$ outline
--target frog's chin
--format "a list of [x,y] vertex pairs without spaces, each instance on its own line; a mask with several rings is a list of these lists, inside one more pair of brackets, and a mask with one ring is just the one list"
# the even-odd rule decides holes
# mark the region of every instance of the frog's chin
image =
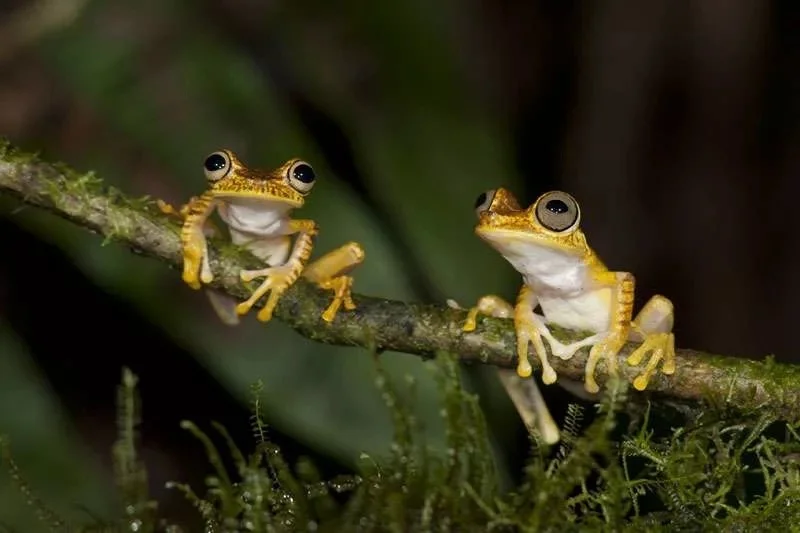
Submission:
[[503,255],[517,255],[534,257],[539,256],[561,256],[565,258],[581,258],[581,251],[562,242],[557,236],[510,229],[505,229],[478,227],[475,232],[479,237],[486,241]]
[[288,213],[292,209],[290,205],[281,201],[270,200],[263,198],[237,198],[228,200],[218,209],[221,217],[232,230],[261,237],[266,237],[283,233],[288,219]]

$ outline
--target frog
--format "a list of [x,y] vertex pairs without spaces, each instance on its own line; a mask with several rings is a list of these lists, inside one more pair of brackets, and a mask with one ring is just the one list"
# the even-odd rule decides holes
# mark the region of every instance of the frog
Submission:
[[[633,317],[635,278],[631,272],[609,270],[589,244],[581,227],[581,209],[575,198],[568,193],[556,190],[543,193],[528,208],[522,208],[514,195],[507,189],[501,187],[481,193],[473,204],[478,220],[474,232],[503,256],[524,279],[514,306],[496,295],[485,295],[469,310],[462,328],[464,332],[475,331],[479,315],[511,315],[514,321],[518,361],[516,371],[521,378],[531,377],[532,369],[528,356],[531,344],[542,368],[542,382],[548,385],[557,381],[557,375],[548,360],[543,338],[548,342],[553,356],[568,360],[581,348],[591,345],[584,372],[584,389],[592,395],[599,392],[595,374],[599,362],[604,361],[609,376],[618,376],[617,356],[627,341],[641,343],[625,360],[629,366],[639,366],[649,356],[643,370],[633,380],[634,389],[645,390],[661,364],[661,371],[667,376],[675,373],[674,305],[667,297],[657,294],[651,297],[637,315]],[[548,325],[590,333],[580,340],[565,344],[554,337]],[[538,305],[541,315],[534,312]]]
[[232,243],[244,247],[265,263],[265,268],[239,271],[240,280],[247,282],[260,278],[265,278],[245,301],[239,302],[220,292],[206,291],[223,323],[234,325],[263,297],[270,293],[256,317],[260,322],[269,322],[283,293],[301,277],[333,293],[333,300],[320,316],[326,323],[332,322],[341,308],[351,312],[357,307],[352,297],[353,278],[348,274],[364,261],[364,248],[357,242],[348,242],[308,264],[318,227],[314,220],[291,218],[292,211],[303,206],[317,179],[314,169],[308,162],[294,157],[273,170],[251,168],[244,164],[232,150],[226,148],[209,154],[202,165],[208,186],[205,192],[192,198],[178,209],[163,201],[158,201],[159,210],[183,221],[180,233],[183,261],[182,280],[193,289],[199,289],[215,279],[210,266],[207,237],[221,231],[208,219],[215,210],[228,228]]

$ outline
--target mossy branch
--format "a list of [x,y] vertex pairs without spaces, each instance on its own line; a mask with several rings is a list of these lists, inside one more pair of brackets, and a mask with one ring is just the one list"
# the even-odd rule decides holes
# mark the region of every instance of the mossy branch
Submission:
[[[319,316],[330,301],[331,294],[300,279],[282,298],[274,315],[303,335],[318,342],[398,351],[430,358],[439,350],[457,354],[460,360],[513,368],[516,362],[513,323],[507,319],[482,318],[476,332],[462,333],[465,312],[438,305],[404,302],[360,295],[353,296],[358,308],[352,312],[340,312],[332,324],[325,323]],[[107,187],[93,174],[80,174],[60,164],[50,164],[5,143],[0,147],[0,191],[19,198],[25,203],[43,208],[105,237],[126,245],[136,252],[155,258],[176,269],[182,265],[178,222],[162,214],[150,199],[132,199]],[[678,349],[676,374],[670,376],[658,375],[650,383],[647,392],[657,398],[691,402],[712,400],[741,410],[768,409],[776,416],[793,422],[800,418],[800,367],[775,363],[771,359],[761,362]],[[240,281],[238,274],[242,268],[260,268],[259,261],[249,253],[218,240],[211,239],[211,263],[215,278],[212,286],[243,300],[254,287]],[[550,359],[559,376],[582,380],[588,349],[583,349],[570,360]],[[633,379],[638,371],[623,362],[635,345],[628,344],[619,356],[619,366],[627,378]],[[566,339],[581,338],[582,333],[557,329],[556,334]]]

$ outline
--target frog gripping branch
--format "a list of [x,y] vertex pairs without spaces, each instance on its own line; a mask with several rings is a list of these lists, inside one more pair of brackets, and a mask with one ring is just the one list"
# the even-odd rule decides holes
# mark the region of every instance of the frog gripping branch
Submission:
[[[630,273],[609,271],[588,244],[580,226],[581,210],[574,198],[565,192],[553,191],[544,194],[524,210],[509,191],[499,188],[480,194],[475,205],[478,221],[475,233],[497,250],[523,276],[524,284],[520,290],[513,312],[517,341],[518,364],[517,372],[520,377],[529,377],[533,371],[527,357],[530,343],[542,366],[542,381],[551,385],[558,377],[548,361],[542,338],[547,340],[554,356],[568,360],[582,347],[591,346],[585,369],[585,389],[592,394],[599,391],[595,376],[597,364],[604,360],[609,375],[617,375],[616,357],[628,339],[642,343],[626,360],[628,365],[637,366],[651,353],[644,370],[633,381],[635,389],[644,390],[662,362],[662,373],[669,375],[675,373],[675,350],[672,329],[674,317],[672,302],[660,295],[653,296],[633,319],[635,277]],[[470,311],[463,327],[464,331],[476,330],[478,313],[493,315],[496,308],[509,305],[495,295],[482,297]],[[588,337],[566,345],[554,338],[546,324],[554,324],[568,329],[593,332]],[[539,305],[543,317],[533,312]]]
[[[335,310],[329,298],[330,290],[345,308],[352,280],[344,273],[361,262],[363,250],[353,242],[306,266],[300,275],[311,283],[294,283],[281,297],[274,314],[304,337],[326,344],[396,351],[427,357],[441,351],[457,354],[460,360],[511,369],[518,377],[520,368],[513,370],[518,342],[518,322],[486,317],[477,332],[461,334],[469,313],[427,304],[363,296],[357,298],[359,312],[340,314],[330,323],[322,313]],[[679,403],[722,405],[742,414],[763,413],[794,423],[800,420],[800,366],[776,362],[772,357],[761,360],[675,348],[672,332],[673,307],[667,298],[654,295],[631,322],[627,333],[629,342],[618,352],[619,371],[637,387],[659,393],[657,398]],[[50,213],[165,264],[185,268],[184,246],[173,224],[161,211],[184,220],[193,206],[196,213],[205,211],[199,196],[177,211],[162,202],[160,211],[148,197],[133,198],[107,186],[93,173],[78,172],[63,164],[53,164],[0,140],[0,194]],[[207,293],[230,299],[233,318],[237,319],[236,302],[250,298],[253,290],[239,282],[240,271],[263,268],[265,262],[237,248],[214,254],[214,242],[208,242],[214,274],[212,283],[202,289]],[[541,261],[541,255],[533,254],[535,214],[529,207],[527,220],[510,244],[499,249],[519,268]],[[572,391],[570,380],[585,380],[588,354],[582,349],[567,361],[554,354],[550,360],[561,384]],[[531,378],[510,380],[525,421],[533,421],[539,401]],[[591,311],[587,299],[605,309],[608,322],[595,333],[611,330],[613,284],[608,290],[608,296],[561,301],[561,316],[567,303],[579,310],[579,303]],[[201,278],[207,251],[197,233],[187,233],[195,247],[188,271]],[[584,266],[576,270],[586,275],[592,262],[578,251],[566,255],[563,244],[553,248],[564,265],[577,263]],[[499,203],[504,193],[489,193],[480,196],[478,211],[503,213]],[[552,324],[562,323],[557,299],[552,298],[543,308],[544,320]],[[581,330],[566,328],[556,333],[563,342],[584,341]],[[538,202],[537,212],[570,210],[571,203],[549,205],[549,200]],[[537,298],[535,278],[524,280]],[[627,279],[630,292],[635,288],[631,274],[613,280]],[[202,234],[208,235],[213,226],[207,218]],[[510,318],[517,312],[514,305],[502,312]],[[517,202],[507,199],[505,204],[520,212]],[[542,220],[553,222],[546,213]]]
[[350,242],[307,265],[313,248],[313,239],[318,230],[314,220],[297,220],[289,218],[291,210],[302,207],[317,178],[310,164],[298,159],[291,159],[272,172],[247,168],[230,150],[220,150],[209,155],[204,162],[204,170],[210,188],[178,210],[160,201],[161,211],[183,218],[181,240],[183,251],[183,281],[196,290],[214,280],[210,267],[206,234],[208,219],[215,209],[228,227],[233,243],[244,247],[266,263],[266,268],[240,271],[240,279],[245,282],[265,278],[246,301],[237,303],[227,296],[209,291],[209,296],[221,319],[228,324],[238,324],[238,316],[247,314],[257,301],[269,293],[265,304],[256,316],[259,320],[265,322],[270,320],[282,294],[301,276],[334,293],[333,300],[321,317],[327,322],[332,322],[341,306],[350,311],[356,307],[351,295],[352,279],[347,274],[364,260],[364,250],[358,243]]

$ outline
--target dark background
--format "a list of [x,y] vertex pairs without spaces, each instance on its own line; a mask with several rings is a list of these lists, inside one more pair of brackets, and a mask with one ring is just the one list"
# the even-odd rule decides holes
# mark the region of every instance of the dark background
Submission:
[[[513,298],[520,280],[508,263],[472,234],[474,199],[481,191],[503,185],[527,204],[548,188],[566,189],[578,198],[588,239],[610,268],[636,273],[638,306],[657,291],[675,302],[677,345],[756,359],[774,353],[779,361],[793,362],[800,295],[796,217],[800,90],[799,3],[737,0],[568,2],[411,1],[395,2],[108,0],[54,0],[0,3],[0,133],[22,147],[97,175],[131,195],[149,195],[180,204],[205,186],[200,163],[209,152],[228,146],[253,166],[272,167],[295,155],[311,162],[321,178],[300,216],[319,221],[318,254],[352,239],[364,243],[368,259],[356,273],[357,292],[438,303],[452,297],[464,306],[490,291]],[[15,457],[41,496],[67,517],[112,516],[109,448],[114,438],[115,390],[124,364],[140,375],[144,407],[143,444],[153,489],[164,510],[180,518],[190,507],[162,486],[170,478],[200,483],[209,469],[200,445],[177,426],[186,417],[206,427],[212,418],[225,424],[245,450],[252,445],[248,424],[250,387],[260,377],[271,434],[291,457],[309,453],[330,473],[346,471],[361,451],[379,455],[390,443],[390,421],[374,385],[373,360],[362,350],[315,345],[276,322],[263,326],[251,318],[235,330],[219,324],[201,292],[190,291],[175,272],[52,217],[0,197],[0,433],[10,436]],[[507,473],[521,460],[520,423],[489,372],[472,369],[469,384],[482,394]],[[428,370],[412,356],[387,353],[382,358],[394,376],[414,375],[419,383],[415,404],[433,446],[442,445],[437,392]],[[0,473],[0,521],[32,532],[31,516],[5,475]],[[553,386],[544,391],[558,415],[569,397]]]

